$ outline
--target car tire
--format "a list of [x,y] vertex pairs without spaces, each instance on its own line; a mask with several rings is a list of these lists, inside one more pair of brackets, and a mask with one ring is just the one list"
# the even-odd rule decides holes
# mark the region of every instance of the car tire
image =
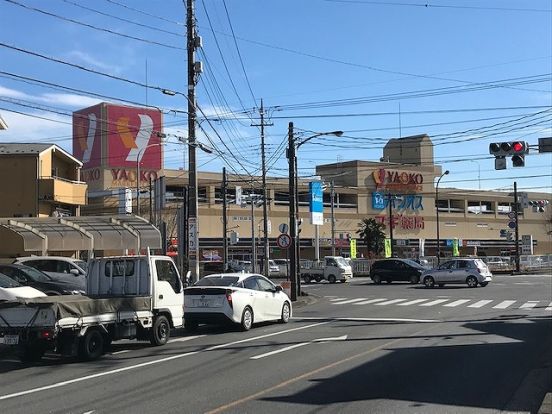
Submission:
[[165,344],[168,342],[170,335],[170,325],[168,320],[166,316],[160,315],[155,318],[153,325],[150,332],[150,343],[155,346],[160,346]]
[[433,288],[435,284],[435,282],[434,278],[430,276],[426,276],[423,280],[424,286],[427,288]]
[[102,334],[99,330],[95,329],[89,329],[80,340],[79,343],[78,355],[80,360],[86,361],[90,361],[94,360],[98,358],[103,354],[104,350],[104,338]]
[[291,310],[290,305],[287,301],[283,303],[281,314],[281,319],[278,321],[283,324],[288,323],[291,315]]
[[392,283],[392,279],[386,279],[386,283],[391,284]]
[[420,277],[415,275],[412,275],[409,280],[411,284],[418,284],[420,280]]
[[198,327],[198,322],[195,321],[185,320],[184,324],[185,330],[189,332],[193,332],[197,331]]
[[466,280],[467,285],[471,288],[476,288],[478,284],[478,282],[475,276],[469,275]]
[[323,279],[318,275],[315,276],[315,281],[318,283]]
[[335,274],[334,276],[333,274],[328,276],[328,282],[332,284],[335,284],[337,280]]
[[381,284],[381,277],[378,275],[374,275],[372,278],[373,283],[378,285]]
[[487,286],[488,284],[488,282],[482,282],[479,284],[483,287]]
[[438,286],[441,288],[445,286],[445,284],[443,283],[438,283]]
[[312,279],[310,275],[304,275],[303,278],[305,284],[310,284]]
[[246,331],[250,330],[253,324],[253,313],[252,309],[248,306],[243,310],[240,326],[242,331]]

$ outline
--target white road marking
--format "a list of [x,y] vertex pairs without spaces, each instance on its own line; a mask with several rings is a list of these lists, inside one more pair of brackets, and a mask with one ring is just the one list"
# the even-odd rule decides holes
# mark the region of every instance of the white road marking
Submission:
[[468,305],[468,307],[473,308],[480,308],[494,301],[492,300],[481,300],[471,305]]
[[368,298],[354,298],[356,299],[351,299],[343,301],[335,302],[332,303],[335,305],[339,305],[352,303],[366,300]]
[[492,307],[495,309],[505,309],[512,305],[517,301],[515,300],[505,300],[495,306]]
[[444,305],[442,306],[451,307],[455,307],[460,305],[471,301],[471,299],[460,299],[462,300],[457,300],[453,302]]
[[424,303],[418,306],[427,306],[427,307],[436,305],[442,303],[443,303],[449,300],[450,299],[439,299],[426,303]]
[[546,308],[545,307],[545,311],[552,311],[552,301],[549,306]]
[[362,302],[354,303],[354,305],[364,305],[368,304],[373,303],[384,301],[388,300],[386,299],[388,298],[381,298],[379,299],[375,299],[367,300]]
[[399,305],[397,306],[407,306],[423,302],[428,300],[430,299],[417,299],[402,303],[397,304]]
[[376,303],[376,305],[380,305],[381,306],[393,304],[400,302],[406,301],[408,299],[392,299],[394,300],[389,300],[384,302]]
[[112,352],[111,355],[123,354],[124,353],[130,352],[130,350],[122,350],[120,351]]
[[331,303],[332,302],[340,301],[345,300],[349,298],[341,298],[337,297],[337,298],[330,299]]
[[538,303],[540,301],[529,301],[522,305],[521,305],[519,309],[531,309],[535,307]]
[[342,335],[344,336],[329,338],[323,338],[315,339],[311,341],[296,344],[276,350],[272,351],[249,358],[255,360],[259,359],[287,351],[293,349],[307,345],[318,342],[325,343],[335,341],[342,341],[347,339],[347,335]]
[[318,323],[259,336],[216,346],[211,347],[204,350],[188,352],[150,361],[116,369],[60,382],[44,386],[4,395],[0,395],[0,401],[22,396],[37,393],[43,391],[62,387],[68,385],[119,373],[157,364],[190,356],[203,352],[214,350],[240,343],[252,341],[256,339],[261,339],[267,337],[317,326],[329,323],[328,321]]
[[179,342],[183,342],[188,341],[206,336],[207,335],[194,335],[196,336],[191,336],[178,338],[174,339],[170,339],[169,343]]
[[439,320],[429,319],[419,319],[397,318],[376,318],[354,317],[330,317],[332,318],[324,317],[303,317],[299,319],[306,320],[320,320],[329,321],[327,320],[336,321],[346,321],[377,322],[400,322],[423,323],[431,323],[440,322]]

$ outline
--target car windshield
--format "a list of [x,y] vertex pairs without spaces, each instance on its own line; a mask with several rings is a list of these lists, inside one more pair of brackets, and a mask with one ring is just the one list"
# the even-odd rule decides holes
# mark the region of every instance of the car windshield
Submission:
[[404,262],[412,267],[420,269],[422,269],[425,267],[420,264],[416,262],[413,260],[409,259],[405,259]]
[[11,288],[18,287],[23,286],[17,282],[16,281],[1,273],[0,274],[0,287],[3,288]]
[[335,260],[339,266],[349,266],[350,264],[342,257],[336,257]]
[[24,268],[20,268],[25,274],[25,275],[31,279],[36,282],[48,282],[52,281],[52,278],[51,278],[46,274],[36,269],[29,266],[25,266]]
[[192,286],[235,286],[239,279],[239,277],[233,276],[225,276],[218,275],[214,276],[208,276],[201,279]]

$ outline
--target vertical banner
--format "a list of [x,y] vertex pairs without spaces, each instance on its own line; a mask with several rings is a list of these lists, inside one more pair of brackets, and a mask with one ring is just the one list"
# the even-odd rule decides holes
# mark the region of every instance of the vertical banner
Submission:
[[241,205],[242,203],[242,187],[240,186],[236,186],[235,189],[235,201],[237,205]]
[[319,181],[313,181],[309,183],[309,210],[311,214],[311,224],[316,225],[323,225],[323,192],[322,183]]
[[419,239],[419,257],[421,257],[425,256],[425,239]]
[[357,257],[357,243],[356,239],[351,238],[350,241],[350,258],[352,259],[356,259]]
[[459,255],[459,240],[456,238],[452,240],[452,252],[454,257],[458,257]]
[[384,247],[385,257],[387,258],[391,257],[391,239],[386,237]]

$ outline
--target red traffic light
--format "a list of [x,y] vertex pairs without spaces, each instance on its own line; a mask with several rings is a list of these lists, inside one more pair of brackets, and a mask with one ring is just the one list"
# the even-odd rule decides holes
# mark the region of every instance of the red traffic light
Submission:
[[525,152],[525,143],[521,142],[513,142],[512,144],[512,148],[514,152]]

